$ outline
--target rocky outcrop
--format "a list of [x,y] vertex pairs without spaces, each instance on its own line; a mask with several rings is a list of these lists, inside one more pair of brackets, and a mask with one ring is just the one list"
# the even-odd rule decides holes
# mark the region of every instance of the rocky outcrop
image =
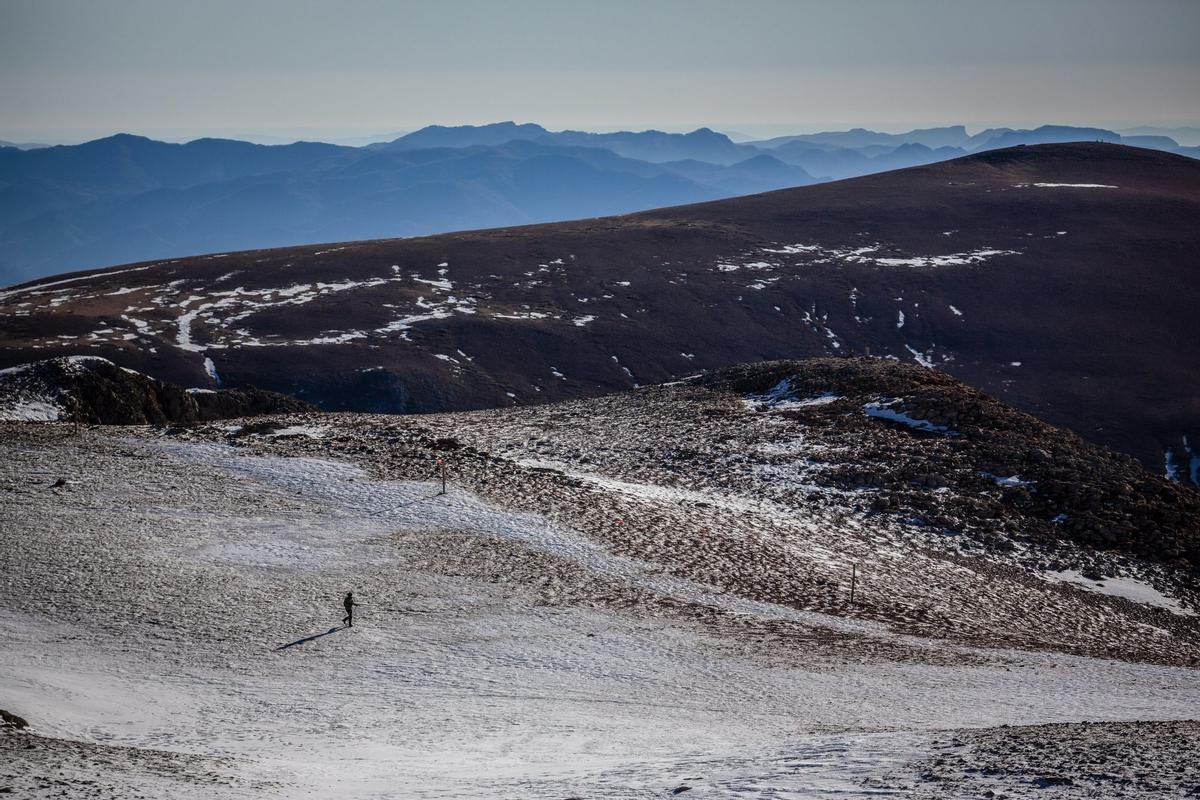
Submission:
[[[950,520],[983,520],[990,527],[1026,541],[1067,540],[1093,549],[1117,551],[1190,569],[1200,566],[1200,491],[1147,473],[1136,459],[1091,444],[939,372],[882,359],[850,358],[773,362],[739,366],[705,375],[700,384],[750,397],[770,397],[776,413],[836,433],[843,442],[853,442],[853,457],[832,465],[821,477],[839,488],[872,490],[872,505],[879,511],[913,510],[930,524],[951,526]],[[822,395],[837,399],[809,406],[786,403]],[[1004,547],[1007,536],[993,542]]]
[[26,729],[28,725],[27,721],[21,717],[0,708],[0,732]]
[[250,388],[227,390],[189,390],[116,365],[106,359],[96,357],[75,356],[51,359],[0,370],[0,420],[21,421],[69,421],[104,424],[155,424],[186,423],[260,414],[314,410],[308,403],[282,394]]

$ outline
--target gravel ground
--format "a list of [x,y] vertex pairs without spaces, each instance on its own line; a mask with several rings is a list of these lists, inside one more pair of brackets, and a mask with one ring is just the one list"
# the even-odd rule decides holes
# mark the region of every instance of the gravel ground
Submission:
[[933,753],[914,767],[920,773],[913,787],[914,798],[978,797],[993,798],[1099,798],[1200,797],[1200,722],[1136,722],[1065,724],[959,731],[951,738],[933,741]]
[[250,798],[272,793],[279,787],[268,783],[247,781],[238,775],[244,766],[232,760],[142,748],[124,747],[46,737],[30,733],[0,733],[0,793],[19,798],[34,797],[89,798],[96,800],[133,800],[137,798],[167,797],[193,799],[217,797]]

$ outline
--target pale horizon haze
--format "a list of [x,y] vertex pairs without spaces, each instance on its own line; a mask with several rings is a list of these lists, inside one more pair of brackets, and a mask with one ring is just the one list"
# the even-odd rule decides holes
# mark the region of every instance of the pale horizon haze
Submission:
[[1200,121],[1200,6],[1195,0],[1071,0],[988,2],[938,0],[825,2],[591,1],[438,2],[264,0],[185,3],[130,0],[96,3],[61,0],[0,0],[0,139],[54,143],[80,141],[121,131],[174,140],[211,136],[288,141],[301,138],[347,140],[404,132],[429,124],[476,124],[506,120],[537,122],[550,128],[688,130],[701,126],[753,136],[861,126],[893,131],[949,124],[983,127],[1073,124],[1111,127],[1195,125]]

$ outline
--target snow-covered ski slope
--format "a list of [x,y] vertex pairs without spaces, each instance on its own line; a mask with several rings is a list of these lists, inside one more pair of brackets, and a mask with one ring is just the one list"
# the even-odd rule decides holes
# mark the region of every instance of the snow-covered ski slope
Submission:
[[[348,434],[365,430],[365,417],[306,423],[299,434],[232,437],[218,427],[180,438],[133,429],[72,433],[70,426],[12,425],[0,439],[5,535],[0,538],[0,706],[29,719],[33,734],[0,735],[0,784],[29,797],[644,798],[682,795],[695,798],[944,796],[921,779],[921,763],[963,730],[1038,724],[1200,719],[1195,669],[1032,650],[972,647],[948,637],[917,636],[885,621],[778,604],[717,585],[644,547],[617,547],[566,506],[555,511],[538,481],[550,472],[492,456],[487,473],[493,483],[526,487],[523,501],[456,472],[446,495],[429,475],[436,449],[401,477]],[[877,582],[890,562],[930,557],[903,538],[875,540],[877,557],[858,549],[865,528],[861,519],[815,505],[811,517],[697,485],[688,492],[592,464],[589,477],[567,476],[582,501],[614,510],[622,528],[647,527],[654,513],[735,514],[762,528],[763,548],[797,526],[820,530],[826,548],[814,557],[837,567],[842,543]],[[1149,749],[1163,769],[1124,786],[1133,797],[1188,779],[1194,738],[1180,743],[1177,730],[1155,751],[1154,729],[1137,728],[1120,746]],[[1044,590],[1068,619],[1090,612],[1121,626],[1138,624],[1095,605],[1092,593],[1047,580]],[[1013,761],[1009,791],[1070,792],[1066,784],[1039,788],[1042,765]],[[340,594],[352,588],[361,606],[354,629],[341,628]],[[377,430],[402,455],[409,443],[391,420]],[[357,458],[324,443],[327,437],[364,452]],[[990,754],[982,744],[963,744],[955,753]],[[428,435],[426,419],[406,425],[414,436]],[[1127,774],[1116,759],[1108,768],[1115,780]]]

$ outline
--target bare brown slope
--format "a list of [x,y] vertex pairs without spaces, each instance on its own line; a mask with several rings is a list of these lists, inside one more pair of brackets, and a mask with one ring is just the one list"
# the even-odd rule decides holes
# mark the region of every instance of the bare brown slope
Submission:
[[[1200,618],[1190,615],[1200,600],[1200,491],[1147,474],[1135,460],[1082,441],[936,371],[879,359],[834,358],[735,366],[683,381],[568,402],[464,413],[395,417],[353,414],[276,416],[239,429],[224,425],[174,429],[174,436],[230,442],[251,451],[350,460],[385,478],[425,479],[446,462],[453,484],[504,506],[546,516],[618,553],[734,596],[838,615],[864,616],[906,632],[980,645],[1029,647],[1162,663],[1200,664]],[[528,556],[501,566],[493,560],[501,541],[463,550],[456,535],[451,569],[511,577],[529,573]],[[1168,606],[1156,608],[1094,594],[1110,576],[1156,588]],[[1060,581],[1075,574],[1090,586],[1065,605]],[[550,593],[541,597],[552,603],[564,596],[562,582],[530,580]],[[858,564],[856,604],[846,606],[850,564]]]
[[635,215],[511,229],[209,256],[111,270],[0,294],[0,364],[67,353],[95,354],[185,385],[211,385],[202,363],[210,357],[226,385],[255,385],[296,394],[328,408],[397,411],[457,409],[581,396],[738,362],[862,351],[930,364],[1090,439],[1130,452],[1161,472],[1165,446],[1187,472],[1181,436],[1200,427],[1200,373],[1193,354],[1200,331],[1196,269],[1200,247],[1200,162],[1159,152],[1095,142],[1017,148],[857,179]]

